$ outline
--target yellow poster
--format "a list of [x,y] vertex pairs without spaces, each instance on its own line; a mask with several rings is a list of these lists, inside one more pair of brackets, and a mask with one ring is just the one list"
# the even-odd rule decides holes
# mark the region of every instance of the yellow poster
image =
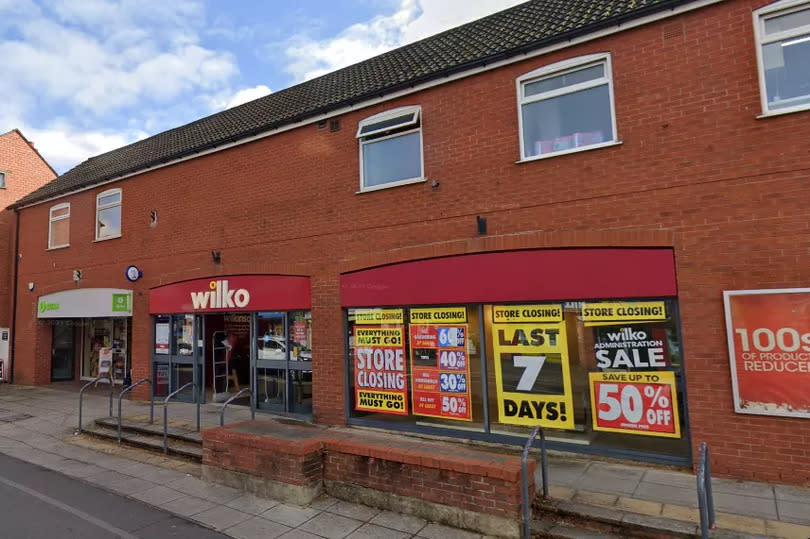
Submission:
[[410,322],[413,324],[448,324],[463,323],[467,321],[466,307],[442,307],[438,308],[410,308]]
[[[500,423],[567,429],[574,429],[574,415],[565,323],[561,321],[552,323],[494,323],[491,325],[499,416]],[[493,306],[493,313],[497,309],[511,309],[511,306]]]
[[539,322],[543,323],[554,322],[559,322],[563,320],[563,314],[562,305],[558,304],[550,304],[546,305],[495,305],[492,309],[492,317],[494,323],[533,322]]
[[407,364],[405,356],[404,327],[354,326],[354,361],[355,409],[359,411],[377,412],[402,415],[408,415],[408,391]]
[[632,321],[642,321],[663,320],[667,318],[665,305],[664,301],[652,301],[650,302],[624,302],[602,303],[583,303],[581,313],[585,326],[607,325]]
[[403,309],[354,309],[355,324],[368,325],[391,324],[403,324],[404,320]]
[[589,372],[593,427],[594,431],[601,431],[661,437],[680,438],[680,425],[675,374],[670,371],[626,371],[622,372]]

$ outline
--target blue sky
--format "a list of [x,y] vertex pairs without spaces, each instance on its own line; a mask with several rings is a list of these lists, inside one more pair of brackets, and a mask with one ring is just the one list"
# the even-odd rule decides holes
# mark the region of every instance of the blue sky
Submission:
[[64,172],[87,158],[370,57],[521,2],[517,0],[279,0],[0,0],[0,56],[3,60],[0,81],[0,133],[19,127],[59,173]]

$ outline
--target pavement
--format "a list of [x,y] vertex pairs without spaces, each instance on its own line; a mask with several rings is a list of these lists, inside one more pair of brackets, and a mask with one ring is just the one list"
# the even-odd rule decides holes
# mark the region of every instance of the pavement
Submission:
[[[307,507],[292,506],[200,480],[200,464],[73,434],[77,426],[77,391],[71,387],[36,387],[1,385],[0,390],[0,452],[160,508],[235,538],[302,538],[357,539],[368,538],[481,539],[477,534],[432,523],[413,517],[323,496]],[[551,497],[594,506],[693,523],[699,523],[695,475],[684,471],[583,458],[565,454],[552,454],[548,462]],[[713,477],[713,487],[719,527],[744,534],[801,539],[810,539],[810,489]],[[101,387],[85,396],[84,421],[109,415],[108,393]],[[194,422],[196,407],[190,404],[172,403],[169,407],[170,424],[182,427]],[[148,403],[124,400],[123,417],[140,419],[148,415]],[[202,405],[201,420],[203,427],[218,425],[220,405]],[[227,423],[249,419],[249,409],[229,407],[226,417]],[[154,410],[157,421],[162,419],[161,405]]]

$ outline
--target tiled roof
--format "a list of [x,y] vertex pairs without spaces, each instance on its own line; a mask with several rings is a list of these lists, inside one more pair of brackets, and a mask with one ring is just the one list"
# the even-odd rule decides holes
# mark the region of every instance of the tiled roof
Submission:
[[293,123],[319,116],[334,110],[454,73],[461,72],[648,14],[686,4],[690,0],[533,0],[514,7],[277,92],[89,159],[17,202],[16,207],[50,198],[210,149]]

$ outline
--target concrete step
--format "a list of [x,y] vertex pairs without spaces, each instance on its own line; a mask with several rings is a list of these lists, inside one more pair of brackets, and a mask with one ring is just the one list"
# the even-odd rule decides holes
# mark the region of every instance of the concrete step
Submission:
[[[128,419],[125,416],[122,420],[122,432],[128,432],[140,434],[147,436],[159,436],[162,440],[163,434],[163,428],[162,419],[156,418],[153,424],[143,421],[136,421]],[[179,427],[175,425],[169,425],[167,429],[168,438],[182,441],[192,444],[201,444],[202,440],[199,432],[191,428]],[[100,426],[113,429],[117,431],[118,422],[117,417],[103,417],[95,420],[95,423]]]
[[[122,443],[132,446],[163,453],[163,442],[162,427],[159,435],[149,433],[145,434],[129,430],[125,431],[122,424]],[[191,442],[176,438],[169,438],[168,443],[168,454],[179,456],[198,462],[202,462],[202,442]],[[103,424],[95,423],[83,429],[84,432],[90,435],[114,441],[118,439],[116,422],[114,428]]]
[[[532,537],[576,538],[589,539],[600,537],[669,538],[687,538],[700,537],[699,525],[678,520],[655,516],[649,516],[622,510],[590,505],[562,500],[537,498],[534,507],[534,520],[532,524]],[[762,539],[769,536],[756,535],[719,529],[711,532],[712,538]]]

